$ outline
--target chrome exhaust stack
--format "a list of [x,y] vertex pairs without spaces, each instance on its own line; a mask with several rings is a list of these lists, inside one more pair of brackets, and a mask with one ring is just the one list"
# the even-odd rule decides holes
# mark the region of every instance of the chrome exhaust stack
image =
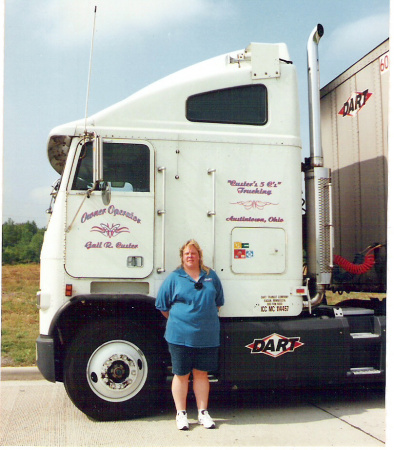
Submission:
[[306,219],[307,277],[311,295],[304,303],[305,308],[316,306],[322,302],[325,290],[331,281],[331,271],[333,263],[333,234],[331,206],[331,175],[330,170],[323,167],[323,156],[321,138],[320,115],[320,78],[318,52],[318,44],[324,33],[323,25],[318,24],[312,32],[309,38],[307,47],[308,57],[308,86],[309,108],[310,142],[310,158],[306,159],[304,168],[305,174],[306,204]]
[[320,40],[324,33],[324,27],[319,23],[312,32],[308,40],[307,48],[308,64],[308,88],[309,110],[310,132],[310,165],[313,167],[323,167],[323,159],[321,139],[320,110],[320,75],[318,53],[318,45]]

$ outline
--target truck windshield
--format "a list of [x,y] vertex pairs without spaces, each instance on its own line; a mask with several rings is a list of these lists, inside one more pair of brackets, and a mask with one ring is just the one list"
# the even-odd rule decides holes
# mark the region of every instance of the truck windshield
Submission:
[[[103,175],[104,181],[109,182],[112,190],[116,191],[133,192],[150,192],[150,151],[148,146],[141,144],[119,143],[108,143],[104,142],[103,149]],[[91,188],[93,184],[93,167],[92,142],[85,143],[81,150],[72,186],[72,190],[85,190]]]

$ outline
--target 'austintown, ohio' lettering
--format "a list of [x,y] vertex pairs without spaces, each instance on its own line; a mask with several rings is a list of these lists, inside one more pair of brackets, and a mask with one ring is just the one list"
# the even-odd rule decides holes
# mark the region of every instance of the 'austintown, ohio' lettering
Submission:
[[244,217],[246,216],[238,217],[231,216],[226,218],[226,221],[237,222],[239,221],[244,222],[260,222],[265,223],[269,222],[270,223],[277,223],[284,222],[284,219],[280,217],[269,217],[268,219],[264,218]]

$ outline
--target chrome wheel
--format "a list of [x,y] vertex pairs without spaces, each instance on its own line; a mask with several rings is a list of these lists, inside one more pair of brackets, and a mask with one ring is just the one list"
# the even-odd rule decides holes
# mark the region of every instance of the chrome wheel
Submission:
[[115,340],[104,343],[93,352],[88,361],[86,369],[87,380],[90,387],[95,394],[104,400],[111,402],[123,402],[135,396],[143,387],[146,381],[148,373],[148,365],[145,357],[142,351],[135,345],[129,342],[121,340]]

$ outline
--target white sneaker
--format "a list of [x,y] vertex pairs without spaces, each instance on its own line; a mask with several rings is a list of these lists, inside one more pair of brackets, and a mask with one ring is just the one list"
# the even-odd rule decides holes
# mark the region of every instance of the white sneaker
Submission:
[[207,410],[201,410],[199,413],[198,419],[198,423],[202,425],[206,428],[209,429],[213,429],[215,428],[215,424],[211,417],[210,416]]
[[188,430],[189,428],[189,424],[187,419],[187,415],[186,411],[179,411],[178,413],[177,411],[176,420],[177,428],[180,430]]

